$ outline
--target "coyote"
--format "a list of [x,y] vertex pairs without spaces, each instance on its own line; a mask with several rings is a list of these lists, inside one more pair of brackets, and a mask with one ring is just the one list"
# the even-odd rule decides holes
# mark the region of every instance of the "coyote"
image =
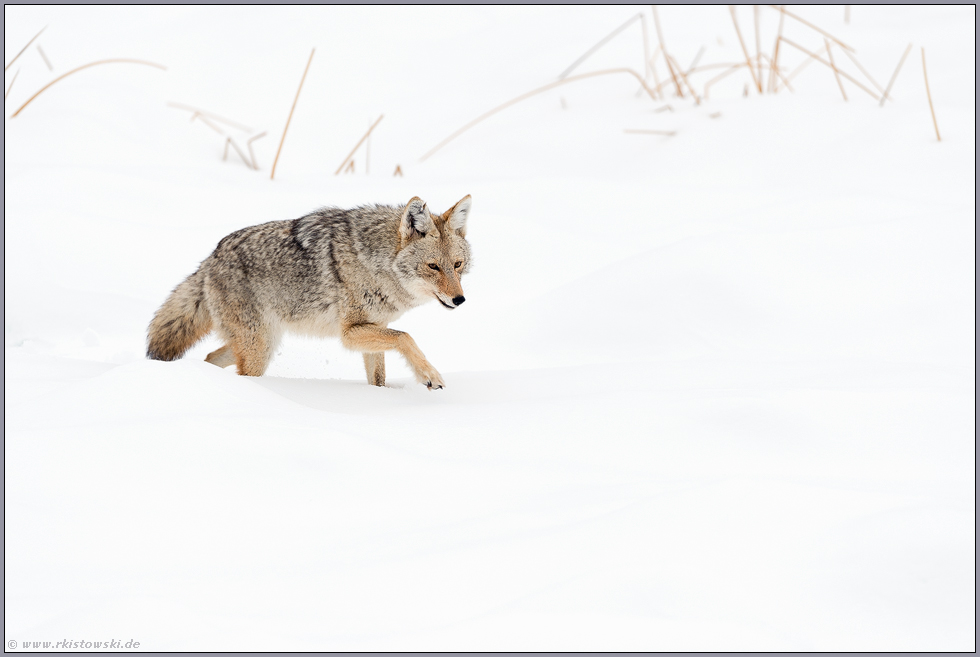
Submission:
[[339,336],[344,347],[362,353],[369,384],[385,386],[384,351],[396,350],[406,358],[418,381],[435,390],[446,386],[440,374],[427,360],[409,334],[386,327],[410,309],[434,298],[450,310],[465,302],[459,278],[470,268],[470,247],[464,236],[472,199],[469,194],[442,215],[432,214],[421,198],[413,197],[405,206],[369,206],[352,209],[324,208],[295,220],[275,221],[243,229],[224,237],[196,271],[177,286],[152,319],[148,329],[147,358],[170,361],[180,358],[187,350],[214,329],[226,344],[208,355],[205,361],[224,367],[235,363],[239,375],[259,376],[264,373],[285,330],[311,336]]

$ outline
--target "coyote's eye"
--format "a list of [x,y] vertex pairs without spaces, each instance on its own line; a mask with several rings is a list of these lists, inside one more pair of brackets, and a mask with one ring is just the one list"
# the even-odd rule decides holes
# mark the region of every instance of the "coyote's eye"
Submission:
[[454,266],[457,270],[458,269],[462,266],[462,261],[456,261]]
[[439,271],[439,268],[437,264],[433,263],[429,263],[428,266],[431,269],[437,271]]

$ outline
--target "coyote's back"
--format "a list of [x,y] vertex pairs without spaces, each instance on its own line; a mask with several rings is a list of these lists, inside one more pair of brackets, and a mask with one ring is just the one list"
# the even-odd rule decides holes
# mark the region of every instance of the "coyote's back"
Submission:
[[406,358],[420,382],[432,388],[444,387],[444,382],[408,334],[386,326],[410,309],[435,298],[450,310],[465,302],[460,277],[469,270],[470,252],[465,236],[471,200],[468,195],[441,215],[432,214],[418,196],[403,206],[370,206],[351,209],[325,208],[295,220],[270,222],[240,230],[223,238],[197,271],[179,284],[157,312],[148,328],[148,358],[173,361],[213,330],[226,343],[205,360],[223,367],[236,363],[239,374],[257,376],[264,373],[284,331],[319,336],[338,336],[346,347],[363,353],[369,383],[385,385],[384,351],[396,350]]

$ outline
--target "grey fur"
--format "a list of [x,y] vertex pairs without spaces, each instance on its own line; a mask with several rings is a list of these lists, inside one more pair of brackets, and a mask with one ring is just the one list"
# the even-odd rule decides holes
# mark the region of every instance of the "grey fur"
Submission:
[[375,205],[351,209],[323,208],[296,220],[270,222],[237,231],[223,238],[198,270],[178,286],[156,314],[149,327],[147,357],[160,360],[175,360],[213,329],[227,344],[207,357],[218,366],[237,362],[239,374],[258,375],[263,374],[284,331],[316,336],[339,336],[346,347],[365,353],[365,367],[370,384],[384,385],[384,350],[393,349],[403,353],[420,381],[432,387],[443,387],[442,379],[407,334],[386,327],[411,308],[435,298],[451,309],[464,301],[458,277],[470,270],[470,249],[465,237],[470,201],[468,195],[443,215],[433,215],[417,196],[404,206]]

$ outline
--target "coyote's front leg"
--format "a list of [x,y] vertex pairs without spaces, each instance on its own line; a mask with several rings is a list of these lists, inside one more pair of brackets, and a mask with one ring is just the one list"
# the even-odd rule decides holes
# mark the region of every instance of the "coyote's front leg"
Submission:
[[376,352],[374,353],[364,352],[363,356],[368,382],[374,386],[384,387],[385,383],[385,369],[384,352]]
[[347,326],[342,330],[341,341],[345,347],[356,351],[373,353],[396,350],[404,356],[413,370],[418,381],[433,389],[445,388],[445,384],[440,374],[426,359],[410,335],[404,332],[372,324],[356,324]]

